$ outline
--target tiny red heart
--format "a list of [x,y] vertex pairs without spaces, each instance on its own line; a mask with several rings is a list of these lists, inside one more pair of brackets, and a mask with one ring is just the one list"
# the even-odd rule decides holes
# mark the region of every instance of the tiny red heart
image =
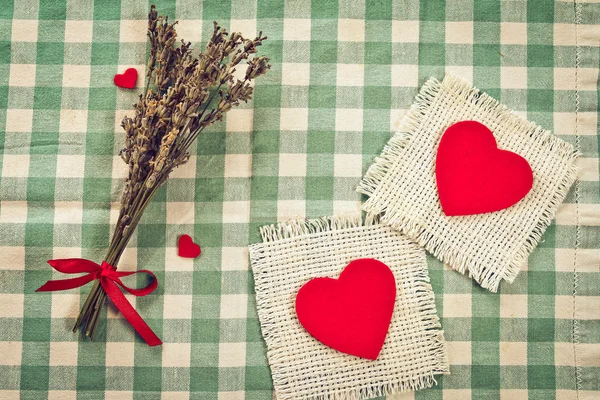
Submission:
[[189,235],[185,234],[179,237],[178,246],[178,256],[186,258],[196,258],[201,254],[201,250],[199,245],[193,242],[192,238]]
[[375,360],[381,351],[390,325],[396,298],[396,285],[393,273],[387,265],[375,259],[358,259],[349,263],[337,279],[323,277],[311,279],[298,291],[296,298],[296,313],[301,324],[311,335],[324,344],[341,352],[368,359]]
[[460,216],[493,212],[508,208],[523,199],[531,189],[533,184],[533,173],[528,161],[516,153],[499,149],[492,131],[478,121],[461,121],[450,126],[444,133],[440,142],[436,158],[435,172],[438,191],[442,208],[447,216]]
[[129,68],[122,74],[116,74],[114,77],[114,82],[116,86],[124,88],[133,89],[136,85],[138,74],[136,68]]

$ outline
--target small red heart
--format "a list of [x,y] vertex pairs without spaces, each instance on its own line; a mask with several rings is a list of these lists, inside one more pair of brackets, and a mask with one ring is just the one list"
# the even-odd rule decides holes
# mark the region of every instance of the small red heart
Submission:
[[201,250],[199,245],[193,242],[192,238],[189,235],[185,234],[179,237],[178,246],[178,256],[186,258],[196,258],[201,254]]
[[516,153],[499,149],[493,134],[485,125],[475,121],[461,121],[450,126],[445,132],[440,142],[436,158],[436,178],[439,196],[444,213],[449,216],[460,216],[493,212],[508,208],[523,199],[531,189],[533,184],[533,173],[528,161]]
[[341,352],[373,360],[377,358],[383,346],[391,320],[396,298],[396,285],[394,275],[387,265],[375,259],[358,259],[349,263],[342,272],[337,280],[325,277],[310,279],[297,293],[295,307],[299,321],[311,335],[324,344]]
[[116,86],[124,88],[133,89],[136,85],[138,74],[136,68],[129,68],[122,74],[116,74],[114,77],[114,82]]

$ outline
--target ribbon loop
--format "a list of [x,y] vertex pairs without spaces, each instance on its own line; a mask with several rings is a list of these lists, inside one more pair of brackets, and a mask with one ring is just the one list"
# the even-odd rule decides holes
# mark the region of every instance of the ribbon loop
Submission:
[[[94,280],[99,279],[102,286],[108,296],[118,309],[149,346],[161,345],[162,342],[133,307],[118,287],[119,286],[131,294],[137,296],[145,296],[153,292],[159,284],[156,277],[150,270],[143,270],[127,272],[118,272],[116,268],[104,261],[99,265],[92,261],[79,258],[49,260],[48,263],[57,271],[68,274],[88,273],[79,277],[60,280],[50,280],[36,290],[36,292],[66,290],[82,286]],[[149,275],[153,278],[152,282],[145,287],[140,289],[127,287],[119,278],[138,273],[144,273]]]

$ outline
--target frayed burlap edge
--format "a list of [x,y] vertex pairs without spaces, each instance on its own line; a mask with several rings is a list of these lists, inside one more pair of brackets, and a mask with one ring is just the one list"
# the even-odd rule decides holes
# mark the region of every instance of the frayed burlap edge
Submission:
[[576,161],[579,154],[572,145],[550,134],[539,126],[522,118],[490,96],[480,91],[461,78],[448,74],[442,82],[432,77],[423,86],[414,103],[402,120],[399,129],[387,143],[381,155],[376,158],[357,187],[357,191],[370,197],[376,194],[383,178],[400,159],[403,150],[420,127],[420,122],[433,100],[444,86],[480,106],[491,110],[505,118],[517,129],[523,129],[530,137],[540,140],[540,145],[550,145],[569,165],[564,175],[560,177],[557,190],[547,204],[540,219],[524,242],[510,260],[504,272],[490,270],[476,260],[468,260],[440,240],[434,237],[421,226],[407,218],[385,208],[373,207],[368,199],[361,208],[370,215],[380,215],[382,221],[397,229],[416,241],[435,256],[462,274],[467,273],[484,287],[495,293],[502,279],[513,282],[521,268],[526,262],[529,254],[537,246],[544,232],[554,219],[557,208],[564,200],[570,188],[576,179],[578,170]]
[[[431,387],[438,383],[434,375],[445,374],[450,374],[449,363],[444,335],[436,309],[435,298],[426,267],[416,277],[414,288],[418,298],[418,310],[423,316],[423,327],[427,332],[427,337],[432,341],[431,352],[434,364],[430,374],[393,383],[348,391],[323,393],[308,398],[316,400],[361,400]],[[250,257],[255,285],[257,289],[264,285],[265,278],[269,274],[266,251],[268,244],[283,240],[295,240],[303,236],[349,229],[355,229],[379,224],[379,217],[373,214],[364,219],[359,215],[322,217],[314,219],[298,219],[261,227],[260,232],[263,242],[250,245]],[[278,359],[273,344],[284,345],[278,338],[277,325],[269,311],[271,302],[268,294],[255,290],[256,300],[261,331],[267,345],[267,357],[271,366]],[[278,390],[278,383],[288,378],[279,374],[271,368],[272,376],[278,399],[285,400],[296,399],[294,393]],[[422,262],[426,262],[425,253],[422,253]]]

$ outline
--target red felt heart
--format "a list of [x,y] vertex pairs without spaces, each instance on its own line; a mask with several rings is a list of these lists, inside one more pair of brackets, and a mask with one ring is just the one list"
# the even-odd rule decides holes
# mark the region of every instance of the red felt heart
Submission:
[[375,259],[358,259],[349,263],[337,279],[323,277],[311,279],[297,292],[295,308],[299,321],[310,334],[322,343],[339,351],[356,356],[373,360],[377,358],[383,346],[391,320],[396,296],[396,285],[393,273],[387,265]]
[[201,252],[200,246],[193,242],[192,238],[189,235],[185,234],[180,236],[178,243],[178,256],[186,258],[195,258],[199,256]]
[[461,121],[450,126],[444,133],[439,145],[436,160],[436,179],[440,200],[444,213],[449,216],[460,216],[498,211],[509,207],[520,201],[532,189],[533,173],[528,162],[518,154],[498,148],[493,133],[484,125],[475,121]]
[[122,74],[116,74],[114,77],[114,82],[116,86],[124,88],[132,89],[135,87],[138,75],[136,68],[129,68]]

